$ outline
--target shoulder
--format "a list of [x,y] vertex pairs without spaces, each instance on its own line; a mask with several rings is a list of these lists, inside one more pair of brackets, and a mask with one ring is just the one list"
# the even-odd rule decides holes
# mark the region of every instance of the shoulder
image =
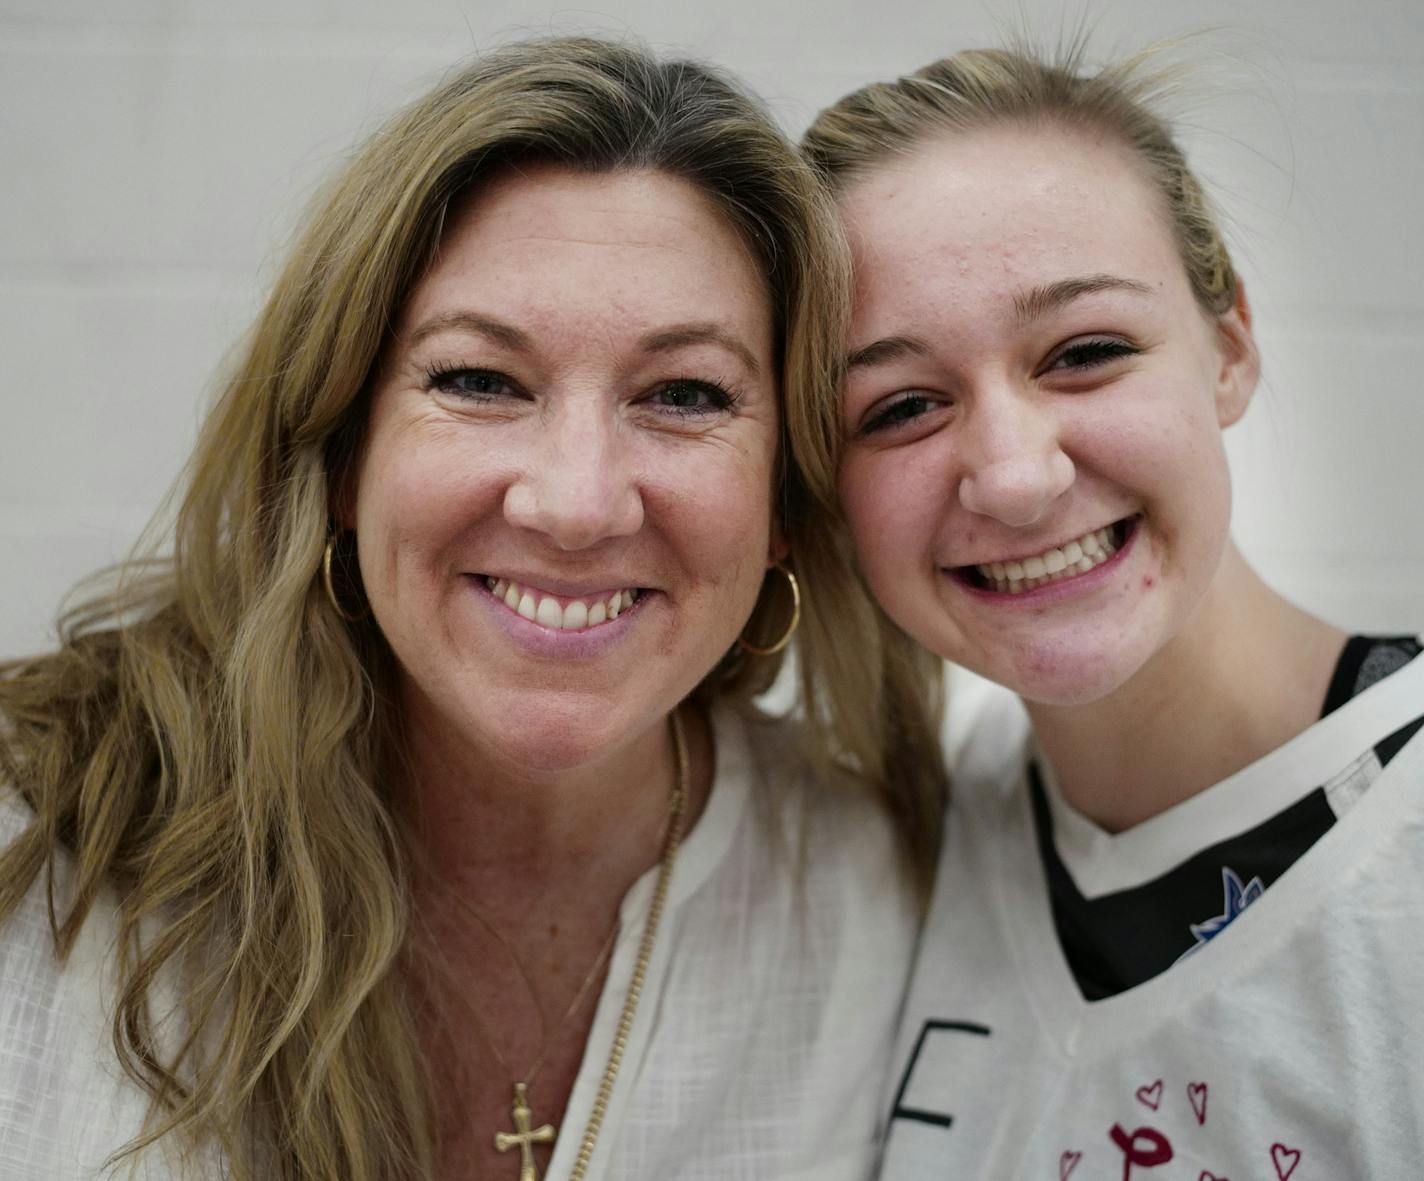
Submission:
[[2,851],[27,830],[34,821],[34,813],[19,791],[6,783],[0,781],[0,851]]
[[[49,875],[41,871],[18,904],[0,924],[0,1115],[23,1112],[23,1121],[0,1124],[0,1175],[74,1177],[80,1162],[72,1153],[66,1128],[86,1127],[100,1110],[104,1028],[98,979],[86,957],[98,940],[92,921],[66,962],[57,957],[49,916]],[[8,788],[0,792],[0,847],[8,847],[34,824],[34,815],[19,794]],[[56,854],[51,871],[56,907],[65,904],[70,870],[67,856]],[[109,1145],[110,1152],[121,1144],[121,1140]]]
[[716,769],[712,795],[677,864],[660,952],[648,984],[655,1028],[638,1068],[639,1090],[627,1108],[619,1152],[635,1141],[653,1146],[652,1160],[677,1160],[681,1176],[846,1178],[869,1176],[882,1089],[914,945],[918,916],[908,892],[902,888],[889,824],[866,794],[820,782],[803,754],[796,722],[721,703],[713,709]]
[[[67,899],[71,875],[69,858],[61,852],[55,855],[51,875],[39,874],[14,909],[0,923],[0,978],[7,986],[0,990],[0,1010],[14,1000],[20,987],[28,987],[52,1000],[53,984],[59,972],[49,918],[49,886],[47,876],[52,878],[56,906],[63,906]],[[0,785],[0,852],[7,850],[36,824],[35,814],[20,793],[7,785]]]
[[967,675],[952,697],[942,738],[952,782],[951,791],[952,809],[1001,801],[1022,778],[1032,729],[1022,700],[1007,688]]
[[768,875],[788,883],[792,893],[813,909],[842,916],[846,923],[883,923],[905,934],[913,930],[915,910],[892,821],[881,804],[849,773],[831,780],[817,774],[805,752],[800,727],[794,718],[770,716],[753,708],[721,708],[716,713],[720,790],[725,773],[745,780],[742,854],[761,860]]
[[801,728],[794,718],[768,715],[751,707],[720,711],[717,719],[718,759],[722,760],[724,746],[744,745],[741,773],[746,777],[752,807],[767,821],[812,833],[835,849],[858,850],[861,856],[876,858],[892,855],[893,829],[888,815],[854,775],[848,773],[830,780],[817,773],[805,750]]
[[[61,849],[54,854],[49,873],[41,872],[16,907],[0,924],[0,1175],[63,1179],[98,1176],[105,1161],[142,1131],[149,1112],[149,1097],[124,1072],[113,1047],[112,1012],[117,989],[115,947],[118,929],[116,903],[111,891],[103,892],[92,908],[68,957],[57,956],[49,917],[51,880],[56,908],[63,914],[73,882],[72,856]],[[0,785],[0,851],[35,824],[34,812],[15,790]],[[166,1149],[156,1146],[134,1161],[133,1176],[150,1181],[179,1177],[181,1169]]]

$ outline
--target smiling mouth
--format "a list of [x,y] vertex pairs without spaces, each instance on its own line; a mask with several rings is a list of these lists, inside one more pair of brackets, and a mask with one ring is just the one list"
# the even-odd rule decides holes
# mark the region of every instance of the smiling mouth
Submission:
[[1011,595],[1021,594],[1047,584],[1067,580],[1089,572],[1108,561],[1126,542],[1135,528],[1138,518],[1134,515],[1085,534],[1061,546],[1018,560],[957,567],[952,570],[954,575],[975,589]]
[[610,622],[639,601],[645,592],[640,588],[625,588],[592,598],[560,600],[532,588],[525,587],[513,581],[482,574],[481,580],[489,592],[509,609],[524,618],[554,630],[582,631]]

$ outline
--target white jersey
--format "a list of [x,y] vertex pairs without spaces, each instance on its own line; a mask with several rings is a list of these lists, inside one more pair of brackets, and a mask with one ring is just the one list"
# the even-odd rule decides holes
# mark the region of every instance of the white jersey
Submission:
[[[902,1002],[917,930],[916,907],[903,885],[889,822],[867,801],[832,792],[809,777],[784,724],[723,709],[714,714],[716,773],[708,805],[680,851],[637,1015],[587,1177],[592,1181],[860,1181],[871,1173],[896,1021]],[[66,966],[55,963],[40,885],[0,930],[0,1181],[86,1181],[100,1176],[104,1160],[140,1131],[148,1096],[123,1074],[111,1045],[113,899],[101,900]],[[654,868],[626,896],[610,970],[545,1181],[569,1176],[614,1036],[654,885]],[[216,1163],[183,1172],[161,1145],[138,1160],[136,1176],[152,1181],[223,1176]],[[0,846],[29,822],[14,796],[0,799]]]
[[[987,718],[958,768],[939,882],[899,1041],[882,1175],[885,1181],[1387,1181],[1424,1176],[1424,731],[1408,740],[1333,827],[1206,944],[1159,975],[1114,996],[1087,1002],[1067,964],[1056,930],[1025,771],[1031,742],[1022,707],[1014,699]],[[1382,740],[1424,714],[1424,658],[1416,658],[1263,759],[1151,822],[1157,833],[1129,830],[1116,860],[1120,871],[1143,846],[1226,804],[1249,826],[1326,781],[1340,780]]]

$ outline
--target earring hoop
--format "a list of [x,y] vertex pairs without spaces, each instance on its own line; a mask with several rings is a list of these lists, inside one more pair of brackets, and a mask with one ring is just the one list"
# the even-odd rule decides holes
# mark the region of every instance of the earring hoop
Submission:
[[333,557],[336,539],[336,534],[329,534],[325,544],[322,563],[322,575],[325,592],[334,610],[342,619],[352,623],[365,619],[369,613],[369,609],[354,613],[348,612],[341,604],[335,589],[333,575]]
[[785,576],[788,581],[792,596],[792,615],[788,626],[780,638],[772,645],[765,647],[754,646],[740,636],[737,641],[739,648],[754,655],[762,656],[775,654],[783,650],[790,642],[799,625],[801,614],[801,597],[797,578],[786,566],[778,561],[772,568]]

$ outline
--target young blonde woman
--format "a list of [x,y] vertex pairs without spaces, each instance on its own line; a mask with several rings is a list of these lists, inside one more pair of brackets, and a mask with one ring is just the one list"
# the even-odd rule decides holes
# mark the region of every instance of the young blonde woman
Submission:
[[[900,1042],[883,1175],[888,1178],[1241,1180],[1414,1176],[1424,1120],[1424,1065],[1410,1048],[1424,1029],[1424,733],[1424,660],[1414,637],[1352,637],[1301,611],[1260,581],[1229,539],[1230,490],[1221,434],[1246,411],[1259,375],[1250,309],[1201,189],[1151,102],[1154,78],[1142,60],[1094,72],[1016,52],[972,50],[849,96],[817,118],[804,148],[835,189],[854,252],[855,304],[837,446],[842,502],[864,577],[890,618],[930,650],[1015,690],[1024,707],[986,723],[957,768],[939,881]],[[881,713],[916,696],[911,678],[885,691]]]
[[812,494],[831,491],[825,468],[804,479],[783,460],[781,438],[814,428],[805,408],[825,396],[847,291],[833,216],[802,163],[755,103],[711,70],[594,40],[515,45],[460,70],[371,139],[317,204],[202,435],[168,557],[122,569],[117,589],[68,619],[60,652],[5,666],[0,683],[0,1176],[80,1181],[113,1164],[145,1178],[360,1181],[569,1178],[857,1178],[865,1175],[918,913],[908,883],[927,874],[938,774],[877,764],[881,723],[864,728],[858,779],[811,769],[791,728],[752,711],[798,621],[798,561],[835,571],[834,539],[801,529]]

